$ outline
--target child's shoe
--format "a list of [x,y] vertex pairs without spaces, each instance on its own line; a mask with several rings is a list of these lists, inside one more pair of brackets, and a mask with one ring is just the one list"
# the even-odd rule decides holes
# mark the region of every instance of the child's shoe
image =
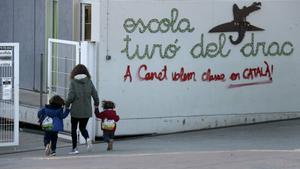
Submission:
[[86,142],[87,146],[87,150],[90,151],[92,150],[92,141],[89,137]]
[[51,145],[49,144],[47,144],[45,148],[45,155],[48,156],[50,155],[51,151]]
[[112,151],[113,147],[113,140],[111,140],[108,142],[107,151]]
[[70,151],[69,154],[79,154],[79,152],[77,148],[73,148],[75,149],[72,149],[71,153]]
[[56,156],[56,152],[54,151],[50,153],[50,156]]

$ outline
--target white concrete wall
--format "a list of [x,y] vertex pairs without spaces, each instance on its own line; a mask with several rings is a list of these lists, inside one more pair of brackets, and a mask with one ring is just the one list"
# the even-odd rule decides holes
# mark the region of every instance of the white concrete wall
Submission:
[[[270,0],[262,2],[261,9],[250,14],[247,19],[251,24],[266,30],[262,31],[247,32],[242,42],[237,45],[231,44],[228,38],[231,34],[235,40],[237,33],[231,32],[223,33],[207,33],[212,27],[233,20],[232,7],[235,2],[240,8],[251,5],[254,1],[194,0],[110,0],[108,5],[106,0],[91,0],[93,12],[93,45],[96,49],[96,58],[92,59],[87,63],[96,66],[90,70],[94,73],[93,80],[97,87],[101,99],[108,99],[117,103],[117,111],[121,117],[116,134],[121,135],[152,133],[165,133],[235,125],[294,118],[300,117],[300,106],[298,97],[300,92],[298,83],[299,75],[299,54],[300,36],[299,31],[300,19],[298,10],[300,6],[300,1],[295,0],[281,1]],[[172,19],[172,8],[178,11],[175,26],[183,19],[183,23],[188,21],[193,31],[181,33],[173,31],[152,33],[147,32],[143,33],[136,31],[128,33],[123,26],[125,20],[131,18],[135,20],[141,19],[144,23],[148,23],[151,19],[164,20]],[[175,43],[176,47],[180,47],[173,58],[164,58],[156,51],[151,59],[146,58],[142,59],[137,58],[129,59],[126,54],[121,52],[126,46],[124,39],[128,35],[131,40],[128,48],[131,54],[138,44],[142,51],[147,44],[151,51],[153,43],[161,45],[163,50]],[[223,57],[218,54],[214,57],[205,57],[193,58],[190,51],[196,44],[201,42],[201,35],[203,35],[203,50],[206,50],[207,44],[221,46],[223,55],[229,52],[228,56]],[[285,56],[278,52],[272,56],[268,56],[260,48],[255,56],[245,57],[241,51],[244,46],[251,42],[253,32],[254,45],[263,41],[271,49],[271,53],[284,47],[285,52],[291,52]],[[21,105],[20,110],[20,120],[37,124],[36,113],[38,108]],[[156,79],[152,80],[142,80],[137,76],[140,65],[147,65],[147,72],[144,68],[140,72],[140,76],[144,76],[148,72],[161,72],[165,65],[167,79],[160,81]],[[243,78],[243,72],[249,68],[261,68],[265,74],[267,66],[265,62],[269,65],[270,73],[265,76],[248,79]],[[182,67],[186,73],[191,72],[195,73],[195,80],[181,81],[172,81],[172,73],[179,72]],[[210,68],[213,74],[224,74],[225,81],[204,81],[201,76]],[[230,76],[233,72],[241,74],[240,80],[231,80]],[[124,82],[124,76],[129,65],[132,81],[128,78]],[[98,123],[96,129],[96,135],[101,136]],[[70,126],[67,122],[65,129],[70,131]],[[111,56],[111,60],[106,60],[107,55]],[[173,18],[177,15],[173,12]],[[246,52],[250,52],[248,46]],[[200,47],[195,52],[200,51]],[[213,50],[212,46],[208,47]]]
[[[232,8],[235,2],[240,8],[251,5],[254,1],[194,0],[168,0],[162,1],[156,0],[146,1],[124,0],[110,0],[108,5],[106,0],[98,3],[100,16],[96,27],[101,27],[93,33],[100,39],[97,43],[99,47],[97,72],[98,82],[98,88],[101,99],[108,99],[116,102],[118,112],[121,118],[118,127],[117,134],[163,133],[259,122],[299,117],[300,106],[299,102],[300,86],[299,88],[300,70],[299,48],[300,42],[300,20],[299,13],[300,1],[295,0],[283,1],[263,1],[260,9],[250,14],[247,19],[251,24],[264,29],[264,31],[247,31],[243,40],[239,45],[230,44],[229,38],[231,34],[235,40],[238,34],[234,32],[218,33],[207,33],[210,29],[220,24],[233,20]],[[174,30],[181,21],[183,30],[190,23],[191,32],[172,31],[152,33],[148,30],[141,34],[137,29],[131,33],[127,32],[124,26],[126,19],[131,18],[136,22],[140,19],[146,24],[152,19],[163,20],[172,20],[172,16],[174,21]],[[162,46],[162,53],[171,45],[180,48],[172,58],[163,58],[157,49],[152,58],[127,57],[125,52],[121,52],[126,46],[126,39],[127,35],[131,40],[128,45],[129,56],[135,51],[138,45],[141,52],[148,46],[150,52],[154,43]],[[204,52],[208,49],[214,50],[213,46],[207,47],[208,43],[215,45],[221,53],[211,52],[217,56],[201,56],[196,58],[191,55],[191,49],[201,42],[201,36],[203,36],[202,48],[198,46],[194,53]],[[180,72],[183,67],[185,73],[193,73],[193,79],[185,81],[176,81],[172,79],[172,74]],[[252,50],[249,46],[253,38],[254,47],[259,43],[265,43],[265,51],[270,48],[270,52],[264,52],[259,48],[257,54],[252,56],[244,56]],[[144,80],[138,77],[144,77],[149,72],[166,73],[166,79],[160,80]],[[248,73],[250,68],[260,68],[265,75],[251,78],[243,77],[243,73]],[[202,78],[209,68],[212,75],[223,75],[225,80],[207,81]],[[230,78],[233,73],[240,73],[240,80],[234,80]],[[129,66],[132,80],[131,82],[129,77],[124,79]],[[147,71],[143,66],[139,72],[140,65],[147,65]],[[158,23],[154,22],[152,29],[156,28]],[[111,60],[106,60],[107,55],[111,56]],[[286,54],[281,53],[282,48]],[[168,69],[163,70],[164,66]]]

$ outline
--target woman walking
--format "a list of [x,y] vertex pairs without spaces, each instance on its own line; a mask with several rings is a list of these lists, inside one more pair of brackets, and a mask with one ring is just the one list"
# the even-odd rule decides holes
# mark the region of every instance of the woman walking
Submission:
[[82,64],[77,64],[73,69],[70,76],[71,81],[69,88],[68,96],[66,100],[66,106],[68,109],[71,105],[70,111],[71,117],[71,126],[72,146],[72,150],[69,154],[78,154],[79,152],[77,148],[77,127],[79,123],[79,129],[82,135],[86,140],[87,147],[90,151],[92,145],[92,141],[89,137],[89,134],[86,128],[89,119],[92,115],[91,96],[93,99],[95,108],[98,108],[99,104],[99,98],[96,90],[91,80],[91,77],[86,67]]

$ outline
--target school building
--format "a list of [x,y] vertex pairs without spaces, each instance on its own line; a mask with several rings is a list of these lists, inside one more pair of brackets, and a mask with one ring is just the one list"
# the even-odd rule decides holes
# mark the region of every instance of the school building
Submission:
[[[298,80],[300,76],[300,20],[299,13],[300,1],[294,0],[287,1],[281,0],[259,1],[186,0],[21,0],[1,0],[0,11],[0,42],[19,42],[20,78],[20,121],[36,124],[36,111],[39,107],[41,97],[45,105],[46,95],[59,94],[65,97],[68,89],[68,74],[74,65],[82,63],[88,66],[101,99],[114,101],[121,119],[118,125],[117,135],[125,135],[165,133],[247,124],[300,117],[300,88]],[[91,118],[90,130],[96,135],[100,135],[99,122]],[[70,130],[70,120],[65,120],[66,131]],[[32,103],[27,99],[22,94],[33,98]],[[39,95],[42,90],[43,96]]]

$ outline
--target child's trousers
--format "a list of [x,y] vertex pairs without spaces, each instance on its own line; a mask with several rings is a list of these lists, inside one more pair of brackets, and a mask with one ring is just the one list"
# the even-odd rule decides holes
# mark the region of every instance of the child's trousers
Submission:
[[44,146],[48,146],[46,145],[49,144],[51,141],[51,149],[54,153],[56,149],[56,147],[58,136],[58,132],[50,131],[45,131],[44,138]]
[[114,131],[103,131],[103,141],[108,143],[110,141],[114,139]]

